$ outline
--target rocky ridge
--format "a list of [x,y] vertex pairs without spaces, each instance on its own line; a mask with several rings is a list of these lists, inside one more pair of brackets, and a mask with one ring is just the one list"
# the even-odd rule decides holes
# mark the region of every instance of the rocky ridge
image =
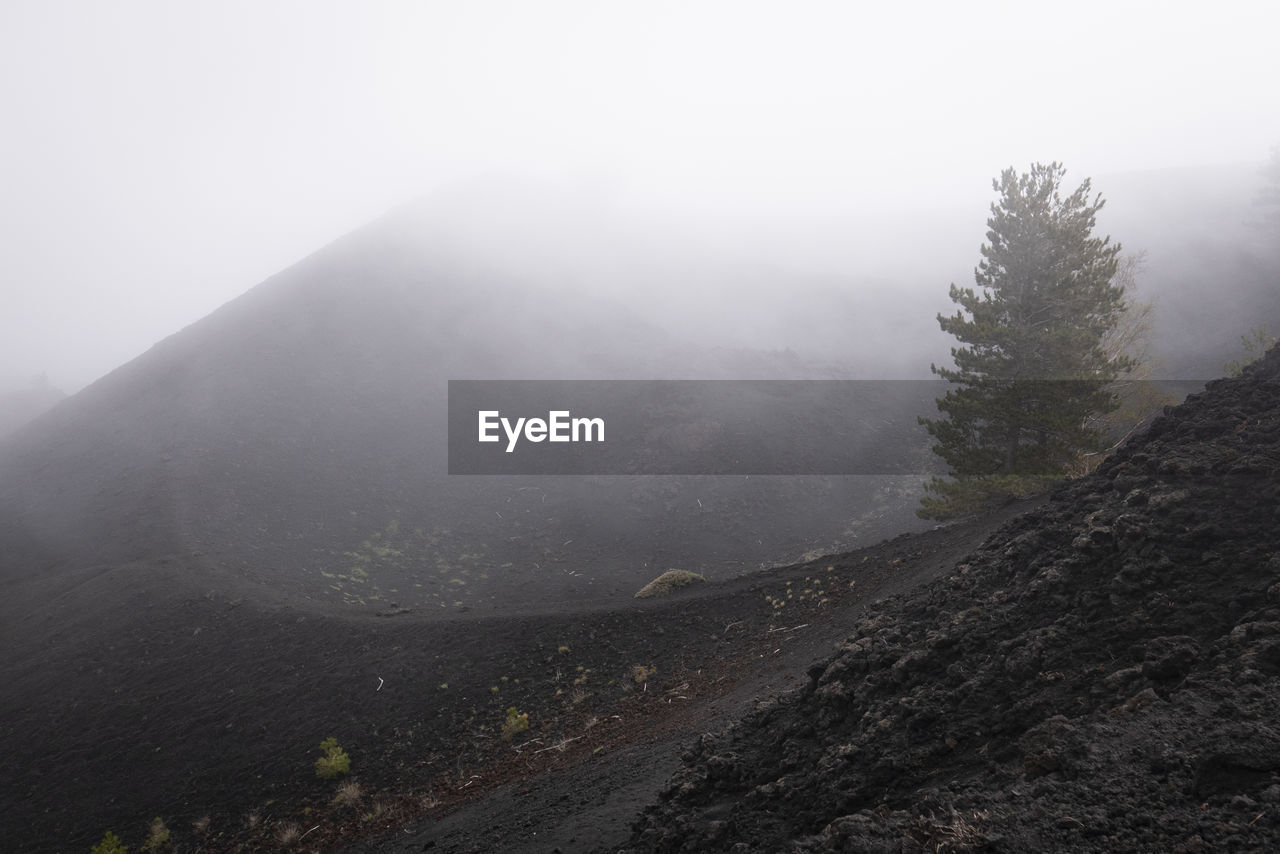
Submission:
[[756,711],[725,734],[701,737],[684,756],[685,765],[635,825],[629,851],[1173,851],[1274,850],[1280,843],[1280,349],[1275,348],[1236,379],[1215,380],[1118,451],[1092,475],[1063,485],[1046,505],[1009,523],[941,580],[872,607],[832,655],[809,669],[807,683]]

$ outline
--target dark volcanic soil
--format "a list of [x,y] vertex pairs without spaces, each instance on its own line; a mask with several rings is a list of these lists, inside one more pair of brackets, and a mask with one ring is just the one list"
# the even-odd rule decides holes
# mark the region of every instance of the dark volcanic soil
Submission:
[[[614,599],[568,614],[513,608],[495,615],[328,612],[189,557],[62,571],[37,586],[18,578],[5,584],[0,742],[10,766],[0,783],[8,847],[22,851],[86,851],[110,829],[138,851],[153,817],[163,818],[179,851],[559,851],[1276,850],[1280,840],[1280,349],[1237,380],[1220,381],[1163,417],[1088,477],[1066,484],[1042,507],[896,539],[862,550],[694,588],[665,601]],[[358,793],[315,778],[319,742],[332,735],[350,754]],[[529,729],[504,740],[501,725],[511,707],[528,716]]]
[[1064,485],[1047,505],[1012,522],[942,579],[870,609],[834,655],[809,668],[807,683],[722,735],[700,737],[662,794],[636,825],[629,851],[1272,851],[1280,849],[1280,348],[1237,379],[1216,381],[1115,454],[1094,475]]
[[[1238,380],[1218,381],[1115,454],[1096,474],[1067,484],[1044,506],[897,539],[863,550],[694,588],[665,601],[614,600],[569,614],[512,608],[500,615],[326,612],[187,557],[64,571],[37,587],[19,580],[6,584],[0,731],[9,770],[0,783],[8,847],[23,851],[85,851],[111,829],[138,851],[153,817],[163,818],[182,851],[562,851],[1269,850],[1280,837],[1280,350]],[[320,742],[331,735],[350,753],[358,795],[338,803],[339,786],[312,773]],[[530,728],[508,740],[499,731],[510,707],[528,715]]]
[[[110,829],[132,846],[142,844],[152,817],[162,817],[182,851],[328,850],[370,836],[354,850],[466,851],[579,849],[624,841],[629,823],[672,771],[690,734],[723,726],[749,709],[755,698],[775,693],[846,633],[851,617],[868,601],[938,575],[980,542],[996,521],[984,520],[897,539],[860,551],[693,589],[668,600],[633,601],[571,614],[510,613],[502,617],[424,618],[409,612],[376,617],[325,615],[195,589],[187,567],[145,564],[84,572],[37,601],[7,603],[26,617],[3,625],[7,690],[0,697],[1,735],[10,770],[0,782],[8,845],[22,851],[86,851]],[[352,775],[363,789],[358,805],[336,806],[338,784],[317,780],[312,767],[327,736],[334,736],[352,757]],[[498,732],[510,706],[530,715],[530,728],[508,742]],[[301,845],[281,844],[291,826],[309,833]],[[638,683],[635,667],[655,668]],[[452,812],[492,791],[487,801]]]
[[[448,378],[512,376],[514,352],[518,376],[809,376],[782,354],[722,354],[670,341],[602,302],[564,313],[518,283],[434,255],[395,218],[352,235],[248,293],[0,441],[0,809],[4,850],[85,852],[110,829],[137,851],[158,816],[181,852],[259,851],[912,850],[921,848],[1211,850],[1280,848],[1280,600],[1279,355],[1170,414],[1102,467],[976,549],[1003,519],[983,519],[775,570],[751,570],[905,529],[916,483],[820,478],[455,479],[445,474],[443,396]],[[655,602],[630,599],[641,584],[670,566],[704,571],[713,583]],[[317,779],[313,765],[328,736],[350,752],[352,787]],[[832,424],[848,417],[835,409],[786,414]],[[737,730],[697,740],[679,769],[681,748],[747,714]],[[892,429],[901,453],[922,451],[908,431]],[[800,687],[758,711],[755,700],[793,686]],[[529,728],[502,737],[509,712]],[[662,800],[630,825],[674,773]],[[914,425],[906,408],[886,423]]]
[[[323,849],[424,812],[433,816],[506,781],[678,729],[672,715],[749,686],[761,659],[824,637],[817,629],[909,569],[911,546],[755,577],[752,571],[928,527],[912,515],[921,477],[812,477],[455,477],[447,474],[447,381],[458,378],[837,377],[844,371],[779,352],[734,351],[677,339],[605,298],[576,295],[544,277],[526,281],[450,245],[431,210],[398,212],[353,233],[249,291],[0,440],[0,751],[9,761],[0,781],[1,849],[84,851],[111,829],[137,850],[152,818],[160,816],[184,850]],[[895,460],[929,456],[913,407],[932,404],[915,394],[851,415],[836,402],[781,410],[771,418],[769,435],[789,435],[797,420],[833,427],[819,436],[837,446],[855,423],[859,447]],[[312,771],[321,740],[332,736],[348,750],[363,792],[344,807]],[[631,594],[665,568],[701,571],[712,583],[667,602],[635,603]],[[699,413],[698,396],[658,394],[633,401],[652,415]],[[527,744],[499,736],[511,707],[528,716]]]

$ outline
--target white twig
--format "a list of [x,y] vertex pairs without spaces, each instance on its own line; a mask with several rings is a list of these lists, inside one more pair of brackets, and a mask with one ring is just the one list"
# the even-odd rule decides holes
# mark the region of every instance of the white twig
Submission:
[[299,840],[315,830],[319,829],[320,825],[316,825],[303,833],[299,838]]
[[380,691],[383,686],[385,683],[383,678],[379,676],[380,677],[376,677],[379,679],[379,685],[375,692]]
[[568,744],[581,739],[584,736],[581,736],[570,739],[566,739],[553,745],[534,751],[534,755],[551,750],[555,750],[564,751]]

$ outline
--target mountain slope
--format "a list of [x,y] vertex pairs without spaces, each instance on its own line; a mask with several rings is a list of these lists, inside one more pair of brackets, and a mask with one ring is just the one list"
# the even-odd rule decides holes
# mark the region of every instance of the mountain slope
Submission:
[[67,396],[64,393],[50,385],[45,377],[40,377],[27,387],[0,392],[0,438],[8,435],[50,409]]
[[[451,378],[830,376],[792,356],[685,345],[590,287],[560,288],[545,269],[524,279],[451,240],[432,216],[413,210],[393,215],[338,241],[161,343],[0,442],[0,747],[15,766],[0,784],[0,812],[12,820],[6,843],[24,851],[85,850],[112,827],[131,842],[156,813],[181,824],[186,839],[201,816],[214,816],[201,845],[231,845],[253,814],[328,805],[331,797],[311,772],[317,740],[333,735],[352,751],[363,784],[418,799],[457,770],[488,761],[505,708],[516,702],[552,735],[626,697],[630,668],[653,661],[672,673],[712,645],[705,616],[681,614],[670,625],[675,644],[655,652],[647,610],[632,612],[634,591],[673,564],[725,580],[838,540],[870,541],[912,525],[910,485],[878,478],[552,477],[449,477],[445,459],[446,384]],[[764,602],[745,596],[757,621],[768,615]],[[325,835],[352,834],[341,814]]]
[[703,737],[686,756],[687,763],[637,825],[629,851],[1274,850],[1280,837],[1280,576],[1280,351],[1278,347],[1236,379],[1215,381],[1121,449],[1093,475],[1068,484],[1046,506],[1009,524],[944,579],[870,610],[834,655],[810,668],[808,683],[723,735]]
[[[681,343],[593,287],[568,287],[544,269],[522,278],[455,242],[436,207],[397,212],[331,245],[164,341],[0,445],[0,583],[43,583],[61,572],[163,558],[184,562],[206,583],[230,595],[285,596],[327,607],[495,608],[507,603],[589,601],[628,596],[668,560],[721,577],[803,553],[819,544],[918,526],[895,481],[826,481],[818,495],[796,481],[723,479],[451,478],[446,473],[446,390],[449,379],[830,376],[821,369],[782,354],[737,353]],[[847,533],[859,516],[872,523]]]

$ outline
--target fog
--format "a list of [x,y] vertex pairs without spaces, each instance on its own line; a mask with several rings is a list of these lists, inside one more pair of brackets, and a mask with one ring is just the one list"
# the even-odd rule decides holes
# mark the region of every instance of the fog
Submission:
[[[354,227],[426,197],[462,245],[492,264],[644,307],[649,316],[726,346],[794,347],[818,358],[843,356],[830,305],[864,318],[892,310],[894,322],[878,324],[885,338],[911,339],[910,357],[880,373],[909,375],[920,352],[945,357],[946,345],[925,337],[950,281],[967,282],[978,257],[993,177],[1004,167],[1058,159],[1111,200],[1113,236],[1136,249],[1160,242],[1165,208],[1177,207],[1180,167],[1220,167],[1248,194],[1248,178],[1280,139],[1280,57],[1267,4],[1071,3],[1045,9],[1017,3],[932,4],[870,9],[868,3],[7,2],[0,7],[0,388],[41,375],[71,393]],[[1116,210],[1137,172],[1173,176],[1170,205]],[[666,286],[636,294],[638,257]]]

